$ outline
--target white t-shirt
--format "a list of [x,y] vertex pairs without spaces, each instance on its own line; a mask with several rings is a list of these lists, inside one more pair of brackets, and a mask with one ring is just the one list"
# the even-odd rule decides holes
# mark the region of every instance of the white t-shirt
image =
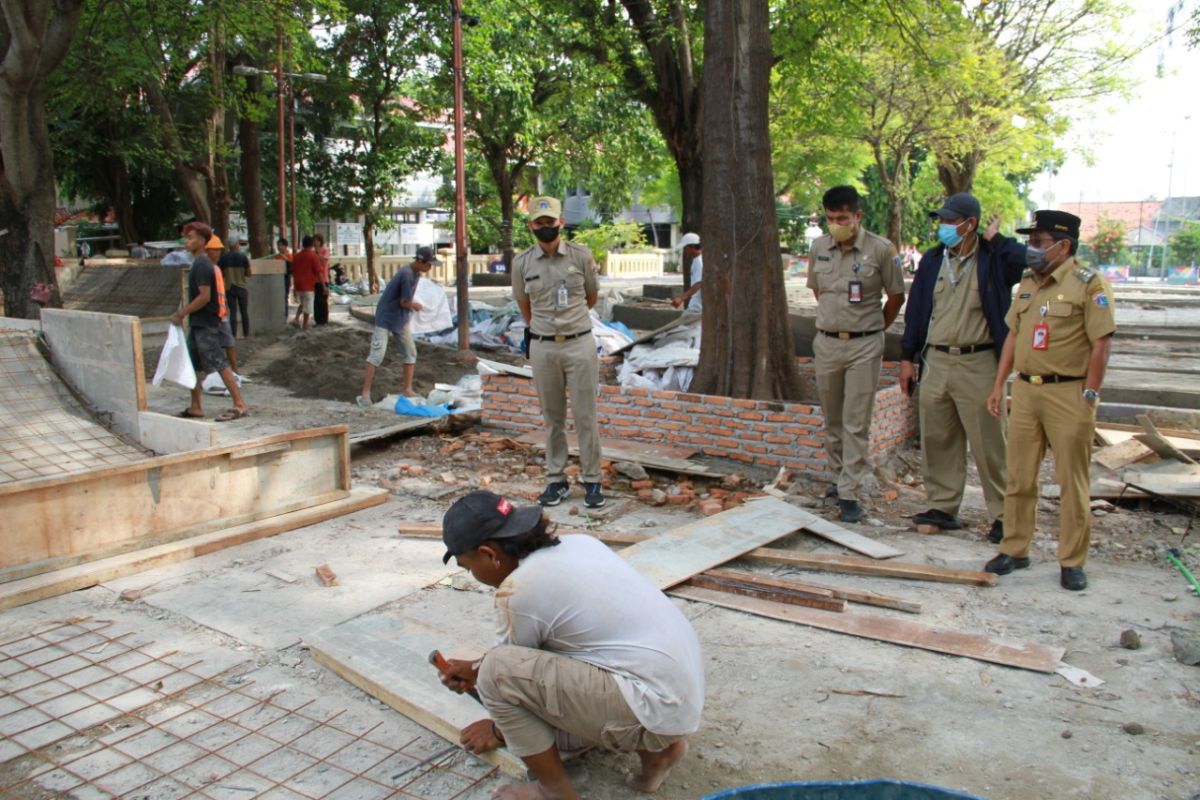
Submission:
[[[701,282],[703,269],[702,260],[702,255],[697,255],[692,261],[690,267],[690,286],[695,286]],[[690,299],[687,306],[688,310],[698,311],[702,310],[702,304],[701,291],[697,290]]]
[[697,635],[685,616],[657,586],[593,536],[564,535],[557,546],[541,549],[526,557],[495,591],[499,643],[546,650],[590,663],[612,673],[626,702],[643,726],[651,732],[666,735],[687,735],[698,730],[704,698],[703,662]]

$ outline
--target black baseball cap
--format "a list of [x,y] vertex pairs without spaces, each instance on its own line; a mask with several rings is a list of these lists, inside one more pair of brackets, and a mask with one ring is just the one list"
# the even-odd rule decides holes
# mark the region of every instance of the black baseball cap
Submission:
[[964,192],[952,195],[945,200],[941,208],[929,212],[930,218],[950,219],[961,218],[973,218],[979,221],[981,214],[981,207],[978,201],[972,194]]
[[414,259],[435,265],[442,263],[436,256],[432,248],[427,246],[422,246],[417,249]]
[[1074,239],[1079,239],[1081,218],[1067,212],[1054,210],[1038,210],[1033,213],[1033,220],[1029,227],[1015,229],[1017,234],[1028,234],[1037,231],[1064,234]]
[[540,506],[516,507],[504,497],[490,491],[480,490],[471,493],[454,502],[443,517],[443,541],[447,549],[442,562],[447,563],[451,557],[470,551],[490,539],[512,538],[529,532],[541,520],[542,510]]

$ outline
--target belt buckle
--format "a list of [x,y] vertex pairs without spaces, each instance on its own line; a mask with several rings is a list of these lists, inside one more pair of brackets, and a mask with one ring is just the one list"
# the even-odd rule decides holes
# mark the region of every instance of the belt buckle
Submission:
[[950,346],[947,352],[953,355],[962,355],[964,351],[964,348],[957,346]]
[[1032,385],[1036,385],[1041,386],[1044,382],[1042,375],[1031,375],[1029,381]]
[[566,336],[561,334],[556,334],[554,337],[554,341],[557,343],[561,343],[566,340]]
[[851,337],[850,333],[845,331],[841,331],[837,333],[837,337],[842,340],[849,340]]

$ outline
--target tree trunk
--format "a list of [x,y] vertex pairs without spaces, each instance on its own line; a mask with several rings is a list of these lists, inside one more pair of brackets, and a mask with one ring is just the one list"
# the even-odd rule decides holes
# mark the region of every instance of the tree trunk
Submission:
[[721,199],[722,213],[707,215],[701,236],[704,245],[703,324],[700,362],[692,386],[695,392],[759,399],[791,399],[800,397],[800,384],[788,320],[776,216],[768,121],[768,91],[772,59],[767,0],[728,0],[706,4],[706,73],[711,77],[704,85],[704,195]]
[[[687,146],[674,153],[676,166],[680,181],[683,207],[682,211],[681,232],[700,232],[702,224],[702,211],[704,191],[703,174],[703,156],[699,137],[695,137]],[[686,265],[682,265],[684,291],[691,287],[690,269]],[[702,247],[707,244],[702,236]]]
[[210,223],[218,237],[224,242],[229,236],[230,199],[226,158],[226,119],[224,89],[226,68],[225,33],[223,22],[218,13],[214,18],[211,30],[209,60],[211,80],[210,97],[212,105],[207,122],[206,184],[212,216]]
[[[271,231],[267,219],[262,184],[261,138],[258,123],[243,116],[238,119],[238,136],[240,147],[240,158],[239,162],[244,212],[247,222],[250,256],[256,259],[272,253]],[[248,80],[248,92],[258,92],[261,79],[256,75]]]
[[83,0],[59,0],[55,3],[0,3],[0,289],[4,297],[4,313],[11,317],[36,318],[39,306],[29,296],[35,282],[51,285],[50,306],[62,305],[53,267],[53,232],[55,197],[55,173],[45,112],[44,91],[46,79],[65,56],[79,20]]
[[374,294],[380,291],[380,283],[376,269],[374,238],[375,223],[372,215],[366,214],[363,218],[362,228],[368,277],[369,291]]
[[977,152],[964,155],[938,155],[937,160],[938,177],[944,188],[947,195],[972,191],[973,181],[979,163],[982,159],[982,155]]
[[146,94],[161,123],[160,127],[164,146],[171,159],[181,193],[191,209],[195,218],[200,221],[211,224],[212,216],[203,169],[198,169],[189,162],[171,110],[159,85],[153,79],[143,83]]

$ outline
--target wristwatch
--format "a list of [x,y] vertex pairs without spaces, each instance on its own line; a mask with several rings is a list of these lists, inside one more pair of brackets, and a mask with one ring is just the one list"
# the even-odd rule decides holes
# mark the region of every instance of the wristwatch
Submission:
[[1091,388],[1085,388],[1082,393],[1084,400],[1090,403],[1096,403],[1100,397],[1099,391]]

